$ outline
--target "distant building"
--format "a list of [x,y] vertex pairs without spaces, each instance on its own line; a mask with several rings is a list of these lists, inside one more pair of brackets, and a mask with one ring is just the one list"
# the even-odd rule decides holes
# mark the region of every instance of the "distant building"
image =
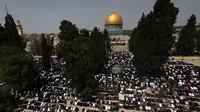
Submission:
[[60,37],[59,39],[58,34],[52,34],[54,33],[50,34],[50,38],[52,39],[53,37],[53,43],[54,49],[59,42],[60,42]]
[[[123,20],[122,18],[118,13],[114,12],[109,15],[108,16],[105,21],[105,29],[107,29],[109,34],[110,41],[112,50],[115,51],[128,51],[128,40],[130,39],[132,32],[132,30],[123,30]],[[175,28],[175,33],[172,35],[175,36],[175,42],[177,42],[179,38],[179,35],[184,26],[177,26],[173,27]],[[198,31],[199,30],[200,30],[200,24],[196,26]]]
[[18,33],[20,36],[23,35],[23,29],[22,24],[21,26],[19,19],[16,23],[16,28],[17,26]]
[[[41,39],[41,34],[38,34],[35,33],[31,34],[24,34],[23,36],[27,38],[28,38],[28,42],[26,44],[25,51],[29,53],[33,53],[32,48],[33,50],[35,46],[34,42],[39,42],[39,46],[40,45]],[[53,44],[52,42],[54,49],[53,53],[54,52],[55,52],[56,45],[60,42],[60,40],[57,33],[44,33],[44,34],[46,38],[49,37],[50,37],[50,40],[53,40]]]
[[114,51],[128,51],[128,41],[130,38],[132,31],[133,30],[123,30],[123,22],[122,18],[118,13],[114,12],[109,15],[108,16],[105,21],[105,29],[109,30],[108,31],[109,36],[111,45],[111,49]]
[[[107,18],[105,20],[105,29],[107,29],[109,36],[111,47],[112,50],[117,52],[118,51],[128,51],[128,40],[130,39],[132,32],[132,30],[124,30],[123,27],[123,20],[121,16],[118,13],[114,12],[107,16]],[[45,35],[49,35],[51,38],[54,37],[53,44],[55,49],[56,45],[60,42],[60,40],[57,33],[45,33]],[[177,42],[179,38],[179,35],[181,31],[184,26],[175,26],[175,33],[172,35],[176,37],[175,40],[175,42]],[[19,35],[23,35],[23,30],[22,26],[18,20],[16,24],[17,26],[17,28]],[[39,34],[24,34],[25,36],[29,38],[30,37],[40,37]],[[196,26],[198,31],[199,30],[200,30],[200,24]],[[26,44],[29,46],[31,46],[31,44],[29,43]],[[28,47],[27,50],[30,51],[30,47]],[[90,35],[92,31],[89,31]],[[36,36],[30,36],[32,35],[38,35]],[[80,29],[79,30],[80,32]],[[103,34],[103,31],[102,32]]]

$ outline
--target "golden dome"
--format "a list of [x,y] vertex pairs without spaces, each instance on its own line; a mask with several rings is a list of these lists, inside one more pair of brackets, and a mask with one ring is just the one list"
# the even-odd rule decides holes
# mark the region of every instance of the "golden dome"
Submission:
[[123,23],[122,17],[118,14],[118,13],[114,12],[112,13],[107,17],[105,21],[105,25],[111,25],[118,24],[122,25]]

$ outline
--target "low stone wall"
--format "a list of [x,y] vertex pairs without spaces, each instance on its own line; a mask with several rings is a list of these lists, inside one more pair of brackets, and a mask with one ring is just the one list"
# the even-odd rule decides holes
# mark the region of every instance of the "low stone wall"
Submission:
[[197,66],[200,66],[200,57],[196,56],[190,56],[192,57],[186,56],[172,56],[168,58],[171,60],[182,61],[193,64]]
[[196,56],[192,57],[194,56],[191,57],[187,56],[173,56],[169,57],[170,61],[171,59],[180,60],[200,60],[200,57]]
[[115,45],[111,46],[112,51],[116,52],[123,51],[128,51],[128,46],[127,45],[123,46],[122,45],[118,46],[119,45]]

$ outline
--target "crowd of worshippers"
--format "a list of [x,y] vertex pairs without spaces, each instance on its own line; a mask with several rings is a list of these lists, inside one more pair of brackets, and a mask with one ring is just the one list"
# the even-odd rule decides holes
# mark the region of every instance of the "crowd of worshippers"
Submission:
[[70,81],[65,74],[62,68],[60,69],[62,70],[59,69],[61,65],[58,64],[60,63],[64,64],[64,62],[60,62],[56,60],[53,60],[53,68],[49,71],[48,72],[41,69],[41,73],[40,74],[41,78],[47,79],[47,80],[46,84],[41,87],[40,90],[41,91],[25,91],[24,93],[16,94],[17,96],[21,96],[21,99],[23,102],[18,110],[31,110],[35,112],[65,112],[69,111],[80,112],[96,112],[99,110],[95,107],[97,106],[95,102],[87,102],[79,100],[75,92],[71,87],[70,89]]
[[100,85],[102,96],[100,97],[106,100],[118,100],[119,108],[139,110],[140,111],[145,111],[174,112],[181,112],[185,111],[187,112],[196,111],[196,112],[200,111],[200,81],[200,77],[199,73],[200,71],[200,67],[180,61],[172,61],[174,60],[169,61],[162,66],[164,70],[166,75],[159,77],[137,77],[135,68],[132,63],[133,55],[128,52],[120,52],[116,53],[111,53],[109,57],[110,59],[109,63],[106,66],[107,69],[112,68],[115,64],[123,70],[120,74],[114,73],[100,74],[95,77],[103,84]]
[[134,67],[131,60],[135,57],[129,52],[110,52],[108,55],[109,62],[105,65],[105,70],[100,74],[95,75],[95,79],[100,82],[99,88],[99,92],[97,98],[95,102],[89,102],[80,100],[78,96],[73,89],[69,87],[70,81],[65,73],[63,68],[60,70],[56,70],[65,62],[53,60],[53,67],[51,71],[47,72],[41,70],[41,77],[48,79],[47,84],[42,87],[39,92],[24,92],[23,97],[29,97],[21,106],[21,108],[26,109],[43,112],[58,112],[73,111],[77,112],[104,111],[115,111],[123,109],[127,110],[132,109],[130,110],[147,111],[152,112],[156,111],[161,112],[200,112],[200,74],[200,67],[180,61],[169,61],[162,66],[164,70],[166,75],[158,77],[137,77],[136,69]]

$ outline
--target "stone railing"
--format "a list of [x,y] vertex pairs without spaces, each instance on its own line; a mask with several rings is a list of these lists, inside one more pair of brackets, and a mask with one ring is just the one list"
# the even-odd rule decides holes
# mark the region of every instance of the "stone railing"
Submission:
[[186,56],[173,56],[175,57],[172,56],[168,58],[171,60],[180,61],[184,61],[184,62],[193,64],[197,66],[200,66],[200,57],[196,56],[190,56],[192,57]]
[[170,56],[169,59],[172,60],[172,59],[177,60],[200,60],[200,57],[198,56],[190,56],[192,57],[186,56]]
[[[38,56],[34,56],[34,58],[42,58],[42,56],[36,55]],[[51,56],[51,58],[57,58],[57,56]]]

